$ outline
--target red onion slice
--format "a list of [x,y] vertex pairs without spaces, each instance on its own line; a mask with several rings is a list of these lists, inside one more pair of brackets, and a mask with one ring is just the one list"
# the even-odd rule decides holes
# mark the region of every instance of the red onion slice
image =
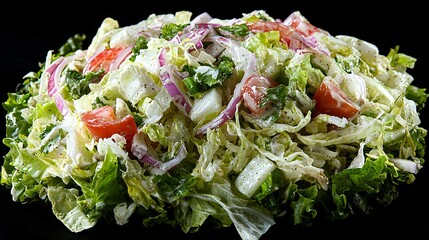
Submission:
[[185,28],[185,30],[175,35],[170,41],[177,44],[181,43],[184,40],[191,42],[194,44],[195,48],[188,49],[190,50],[188,51],[193,51],[197,49],[203,48],[203,44],[202,40],[207,36],[209,32],[213,31],[213,26],[210,24],[198,24],[193,28],[188,28],[190,29]]
[[250,51],[231,40],[227,38],[220,36],[214,36],[210,39],[220,45],[230,52],[233,60],[238,68],[244,71],[243,77],[240,81],[235,87],[233,95],[231,99],[225,109],[216,117],[201,127],[196,131],[196,135],[199,136],[206,134],[207,130],[220,127],[222,125],[228,120],[234,117],[242,98],[242,87],[246,79],[253,73],[257,72],[256,61],[256,57]]
[[137,158],[140,163],[145,163],[149,165],[158,169],[161,169],[162,163],[162,162],[158,160],[149,154],[148,151],[147,147],[144,142],[135,137],[134,138],[132,144],[131,151],[133,155]]
[[[160,67],[160,78],[163,85],[167,91],[173,99],[174,104],[188,117],[190,110],[191,112],[192,104],[191,99],[183,92],[179,86],[173,70],[171,66],[170,67],[166,61],[165,54],[166,49],[162,49],[158,58],[159,63]],[[170,41],[177,44],[181,43],[185,39],[193,43],[195,47],[188,51],[192,51],[203,47],[203,40],[213,29],[213,25],[209,24],[196,24],[194,28],[190,28],[183,31],[177,34]],[[205,18],[206,16],[200,16]]]
[[171,66],[166,63],[165,55],[165,49],[162,49],[158,59],[160,67],[160,78],[163,85],[169,94],[172,98],[174,103],[178,108],[181,112],[182,111],[187,117],[192,107],[192,103],[188,96],[182,91],[178,85],[177,81],[171,68]]
[[56,69],[54,75],[54,80],[56,88],[58,88],[60,86],[61,74],[68,64],[73,60],[72,56],[68,56],[63,59]]
[[187,154],[187,151],[184,143],[181,145],[178,153],[175,157],[170,160],[166,162],[163,162],[157,159],[149,153],[148,148],[141,135],[135,135],[132,143],[131,150],[132,154],[137,158],[140,163],[146,164],[159,170],[163,173],[167,172],[182,162],[185,158]]
[[46,71],[49,75],[48,84],[48,95],[52,97],[52,95],[58,90],[56,89],[55,74],[56,70],[61,62],[65,59],[62,56],[58,58],[46,69]]
[[[329,56],[331,51],[325,46],[320,44],[319,40],[315,36],[315,34],[321,34],[329,35],[329,33],[322,29],[318,28],[313,25],[304,17],[302,15],[299,11],[295,11],[286,18],[283,22],[286,26],[291,26],[296,34],[291,35],[291,38],[298,40],[310,48],[315,52],[321,54]],[[294,50],[301,50],[302,48],[295,45],[289,47]]]
[[204,12],[200,14],[195,17],[191,22],[191,24],[195,24],[204,23],[211,21],[213,18],[206,12]]
[[[227,121],[233,118],[241,101],[242,97],[241,92],[241,85],[239,88],[238,85],[237,85],[234,91],[234,95],[230,102],[228,104],[226,108],[215,118],[206,124],[201,127],[197,130],[196,135],[199,136],[206,134],[208,129],[212,129],[217,128],[224,124]],[[238,94],[235,93],[238,92]]]
[[180,147],[178,154],[173,158],[170,160],[166,162],[163,162],[161,166],[161,170],[167,172],[169,171],[180,163],[181,163],[183,159],[185,159],[187,152],[185,145],[186,144],[182,144]]
[[65,100],[59,92],[57,92],[53,94],[53,97],[56,105],[58,109],[63,116],[67,115],[70,111]]
[[112,71],[118,69],[123,62],[131,55],[134,44],[131,45],[123,49],[118,55],[109,67],[109,71]]
[[64,69],[73,59],[73,55],[65,57],[60,57],[52,63],[48,69],[46,71],[50,74],[48,82],[48,95],[53,98],[58,109],[64,117],[69,111],[70,111],[65,100],[58,90],[58,89],[60,85],[61,74]]

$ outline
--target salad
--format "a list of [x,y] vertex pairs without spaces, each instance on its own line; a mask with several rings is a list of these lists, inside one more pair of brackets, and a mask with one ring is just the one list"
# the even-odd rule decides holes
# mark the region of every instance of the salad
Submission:
[[263,10],[256,10],[233,19],[217,19],[205,12],[195,16],[189,11],[179,11],[173,14],[153,14],[134,25],[121,27],[116,19],[105,18],[89,45],[85,47],[86,34],[76,34],[57,50],[49,50],[39,70],[27,73],[15,92],[10,92],[3,106],[6,110],[6,134],[2,143],[9,148],[1,168],[1,185],[10,190],[13,201],[24,203],[41,201],[50,205],[55,216],[72,232],[82,232],[95,226],[99,220],[114,220],[117,225],[126,225],[133,216],[139,216],[145,228],[165,223],[179,228],[185,233],[197,232],[204,225],[211,225],[215,228],[234,227],[242,239],[260,239],[280,218],[289,220],[292,225],[306,225],[320,218],[330,221],[345,219],[354,214],[369,214],[373,208],[387,206],[399,196],[398,185],[413,183],[424,163],[426,129],[421,127],[420,115],[428,96],[425,89],[413,85],[414,78],[406,71],[415,67],[416,59],[401,52],[398,45],[383,55],[375,45],[353,36],[333,35],[309,22],[298,10],[283,19],[274,18]]

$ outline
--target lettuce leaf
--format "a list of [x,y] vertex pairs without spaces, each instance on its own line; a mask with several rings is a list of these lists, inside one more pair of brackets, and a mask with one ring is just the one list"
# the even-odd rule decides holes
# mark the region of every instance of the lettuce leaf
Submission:
[[[194,215],[199,215],[200,210],[205,216],[208,213],[217,220],[219,220],[222,226],[234,225],[242,239],[257,240],[275,223],[273,217],[269,211],[261,206],[258,202],[244,198],[238,192],[228,180],[224,178],[217,178],[207,184],[206,188],[200,193],[189,194],[191,197],[196,199],[197,203],[202,201],[203,203],[191,206],[191,207],[195,207],[189,217],[199,217]],[[201,210],[200,206],[204,206],[205,208]]]

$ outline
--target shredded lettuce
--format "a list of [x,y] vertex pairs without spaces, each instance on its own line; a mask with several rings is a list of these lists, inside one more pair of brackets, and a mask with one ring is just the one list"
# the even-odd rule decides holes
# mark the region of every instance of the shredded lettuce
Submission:
[[[83,49],[86,35],[75,35],[56,51],[49,51],[39,71],[29,73],[1,106],[6,110],[6,133],[2,142],[9,149],[1,167],[0,184],[10,190],[13,201],[24,203],[42,201],[51,205],[54,215],[72,232],[80,232],[91,228],[104,218],[125,226],[137,214],[146,228],[162,223],[177,227],[185,233],[195,233],[211,223],[214,228],[234,227],[242,239],[259,239],[281,218],[286,218],[294,225],[309,225],[318,218],[341,220],[356,214],[370,214],[374,208],[390,205],[399,195],[399,184],[412,184],[424,166],[427,130],[422,127],[420,118],[429,94],[417,84],[407,70],[416,67],[416,59],[399,51],[397,45],[384,56],[374,44],[352,36],[331,34],[310,24],[297,10],[281,22],[260,9],[233,19],[218,19],[204,13],[193,18],[189,11],[160,15],[153,14],[135,25],[120,27],[118,22],[110,17],[104,20],[87,48]],[[123,52],[101,59],[104,71],[84,72],[85,66],[92,64],[95,54],[112,47],[123,47]],[[81,118],[82,113],[110,105],[114,110],[114,116],[102,112],[86,122]],[[355,106],[357,112],[349,117],[334,113]],[[336,86],[324,90],[322,83],[328,79]],[[256,76],[266,79],[267,83],[251,81]],[[318,91],[324,91],[323,99],[317,98]],[[345,99],[353,104],[346,106]],[[325,107],[335,111],[323,111]]]

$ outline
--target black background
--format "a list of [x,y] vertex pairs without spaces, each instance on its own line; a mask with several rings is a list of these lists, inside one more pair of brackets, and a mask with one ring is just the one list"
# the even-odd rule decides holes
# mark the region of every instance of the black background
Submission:
[[[182,1],[174,3],[167,1],[119,1],[111,3],[103,2],[56,1],[50,4],[13,2],[7,7],[2,7],[3,12],[0,16],[0,75],[1,103],[7,99],[7,92],[13,91],[24,75],[30,71],[38,70],[38,63],[43,62],[48,50],[56,50],[71,36],[78,33],[86,34],[88,45],[104,18],[111,17],[117,20],[121,27],[135,24],[147,18],[151,13],[160,14],[172,13],[182,10],[190,10],[194,16],[207,11],[214,18],[239,18],[245,13],[260,9],[265,11],[274,18],[283,19],[297,9],[313,24],[335,35],[352,35],[372,43],[378,47],[381,54],[385,55],[398,44],[401,51],[418,59],[414,68],[408,71],[415,77],[414,85],[429,88],[427,76],[428,56],[427,27],[422,12],[424,6],[416,1],[400,1],[401,5],[392,3],[381,5],[375,1],[340,1],[336,3],[329,1],[312,2],[308,1],[214,1],[202,0],[200,1]],[[400,193],[399,198],[388,207],[374,210],[372,214],[365,216],[352,216],[346,220],[334,222],[318,222],[312,228],[298,229],[280,221],[265,234],[261,239],[284,239],[316,237],[330,239],[361,239],[369,237],[420,239],[429,239],[429,169],[423,167],[413,184],[399,187]],[[7,240],[16,238],[41,239],[165,239],[240,239],[234,228],[214,230],[203,227],[199,233],[185,234],[168,226],[159,226],[146,230],[136,218],[124,226],[99,221],[95,227],[80,233],[72,233],[55,218],[49,206],[43,206],[37,203],[25,204],[13,202],[9,190],[0,186],[0,240]],[[422,115],[422,126],[428,130],[427,108]],[[5,155],[8,151],[2,144],[1,155]],[[0,127],[2,137],[6,127]],[[0,125],[5,126],[4,116]],[[3,117],[6,112],[1,108]]]

